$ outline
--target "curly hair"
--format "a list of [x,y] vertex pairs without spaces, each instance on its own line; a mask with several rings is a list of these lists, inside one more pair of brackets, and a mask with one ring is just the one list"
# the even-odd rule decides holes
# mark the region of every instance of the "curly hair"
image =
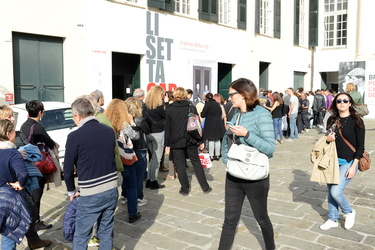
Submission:
[[126,107],[127,105],[128,113],[130,114],[134,117],[142,117],[142,104],[138,97],[130,97],[125,100]]
[[248,111],[252,111],[256,106],[260,104],[258,97],[258,93],[257,89],[255,85],[251,80],[244,78],[239,78],[231,83],[228,88],[232,88],[239,92],[244,98],[246,103],[247,109]]
[[125,122],[130,123],[130,118],[129,120],[127,105],[126,107],[125,101],[118,99],[114,98],[109,104],[105,110],[104,114],[110,121],[117,135],[118,132],[123,129],[124,125]]
[[147,94],[145,102],[146,106],[150,109],[156,109],[158,106],[163,105],[163,101],[165,93],[165,90],[161,87],[158,85],[156,85],[152,87]]
[[7,141],[9,140],[8,133],[13,131],[14,129],[14,124],[7,120],[0,120],[0,141]]

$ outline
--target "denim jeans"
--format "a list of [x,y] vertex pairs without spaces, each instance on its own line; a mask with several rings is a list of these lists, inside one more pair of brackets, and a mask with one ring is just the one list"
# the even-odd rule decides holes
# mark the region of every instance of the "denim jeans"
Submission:
[[[327,184],[328,192],[328,210],[329,208],[328,216],[330,220],[335,221],[339,218],[339,207],[343,213],[346,214],[352,212],[352,209],[349,203],[343,193],[344,190],[346,186],[352,179],[346,179],[345,175],[348,169],[350,168],[351,164],[344,164],[346,165],[341,165],[339,168],[340,180],[339,184]],[[357,172],[358,170],[358,165],[357,167]]]
[[242,206],[246,195],[250,203],[253,214],[261,229],[266,249],[275,249],[273,226],[268,215],[267,206],[268,193],[270,185],[269,178],[258,181],[248,181],[236,178],[228,174],[227,173],[225,187],[225,217],[219,246],[219,250],[228,250],[232,248],[236,230],[241,214]]
[[4,250],[16,250],[16,242],[8,238],[3,235],[1,237],[1,249]]
[[146,155],[147,151],[146,149],[144,150],[135,150],[136,155],[138,159],[134,164],[135,168],[136,177],[137,183],[137,197],[138,199],[142,199],[144,198],[143,189],[143,184],[144,174],[146,170],[147,164],[147,159]]
[[151,133],[147,135],[146,136],[147,141],[151,154],[150,164],[149,166],[147,179],[153,181],[157,181],[159,169],[159,166],[162,158],[163,152],[163,145],[162,145],[164,137],[164,133],[162,132],[158,132],[160,133]]
[[97,234],[100,241],[100,249],[112,249],[113,245],[112,238],[113,240],[114,222],[114,214],[118,197],[118,188],[114,188],[98,194],[87,196],[79,196],[76,214],[76,228],[73,241],[73,250],[86,250],[91,236],[91,232],[94,224],[96,221],[98,224]]
[[293,139],[298,139],[298,135],[297,120],[298,113],[294,113],[296,114],[290,114],[290,119],[289,117],[290,123],[290,138]]
[[280,140],[283,140],[282,122],[282,118],[273,118],[274,135],[275,141],[278,140],[278,133],[280,136]]
[[210,140],[208,141],[209,147],[209,156],[211,157],[216,156],[220,156],[221,152],[221,143],[219,139],[215,140]]
[[[137,209],[138,204],[137,203],[137,178],[136,173],[135,164],[131,164],[133,165],[124,165],[124,169],[121,173],[123,178],[122,185],[122,196],[126,197],[127,199],[127,204],[128,212],[129,216],[134,216],[136,215],[138,210]],[[143,177],[143,172],[142,175]]]

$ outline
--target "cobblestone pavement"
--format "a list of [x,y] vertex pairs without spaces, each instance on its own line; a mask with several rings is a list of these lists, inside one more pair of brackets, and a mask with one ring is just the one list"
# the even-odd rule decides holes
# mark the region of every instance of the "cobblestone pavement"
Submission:
[[[356,223],[351,230],[344,230],[342,214],[339,220],[340,226],[324,232],[318,228],[327,218],[326,186],[309,181],[312,165],[309,158],[310,151],[317,139],[321,136],[315,128],[301,135],[299,141],[285,143],[277,146],[274,156],[270,161],[271,165],[271,187],[269,195],[269,213],[274,227],[277,249],[375,249],[375,186],[374,167],[366,172],[358,172],[354,179],[346,188],[345,193],[353,207],[357,212]],[[165,189],[157,190],[144,189],[148,203],[139,208],[143,218],[133,224],[127,223],[127,207],[119,202],[115,217],[115,228],[114,243],[115,249],[217,249],[223,221],[224,203],[224,189],[225,167],[221,162],[215,161],[213,167],[207,171],[207,178],[214,191],[208,194],[203,194],[192,171],[192,167],[188,167],[188,173],[191,178],[192,190],[188,197],[181,196],[178,192],[180,187],[178,180],[172,181],[163,180],[167,173],[159,172],[159,181],[166,185]],[[71,244],[64,240],[62,234],[62,220],[68,200],[65,185],[55,189],[52,183],[51,189],[43,194],[42,215],[45,222],[53,224],[53,228],[45,231],[40,231],[41,237],[51,239],[55,242],[47,249],[71,249]],[[235,239],[233,249],[264,249],[260,230],[253,216],[247,199],[243,206],[242,214]],[[365,120],[366,128],[366,149],[375,160],[375,144],[373,139],[375,134],[375,119]],[[18,245],[17,249],[27,249],[24,244]]]

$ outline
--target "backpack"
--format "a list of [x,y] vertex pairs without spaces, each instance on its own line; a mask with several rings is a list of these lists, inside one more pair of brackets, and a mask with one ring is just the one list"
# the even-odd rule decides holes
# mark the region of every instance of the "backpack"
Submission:
[[198,140],[198,141],[202,139],[202,129],[200,120],[198,115],[193,112],[191,104],[190,106],[189,104],[189,110],[187,124],[187,131],[190,136],[196,140]]

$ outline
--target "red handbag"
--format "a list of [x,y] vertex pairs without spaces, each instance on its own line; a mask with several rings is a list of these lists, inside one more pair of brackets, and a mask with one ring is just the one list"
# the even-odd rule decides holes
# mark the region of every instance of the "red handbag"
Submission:
[[38,168],[40,172],[44,175],[45,174],[49,174],[57,170],[57,169],[53,161],[48,148],[44,143],[40,143],[36,144],[34,142],[33,135],[35,124],[33,124],[30,128],[30,132],[28,140],[30,144],[37,145],[38,147],[40,152],[43,157],[43,159],[41,161],[37,162],[35,162],[35,164]]

